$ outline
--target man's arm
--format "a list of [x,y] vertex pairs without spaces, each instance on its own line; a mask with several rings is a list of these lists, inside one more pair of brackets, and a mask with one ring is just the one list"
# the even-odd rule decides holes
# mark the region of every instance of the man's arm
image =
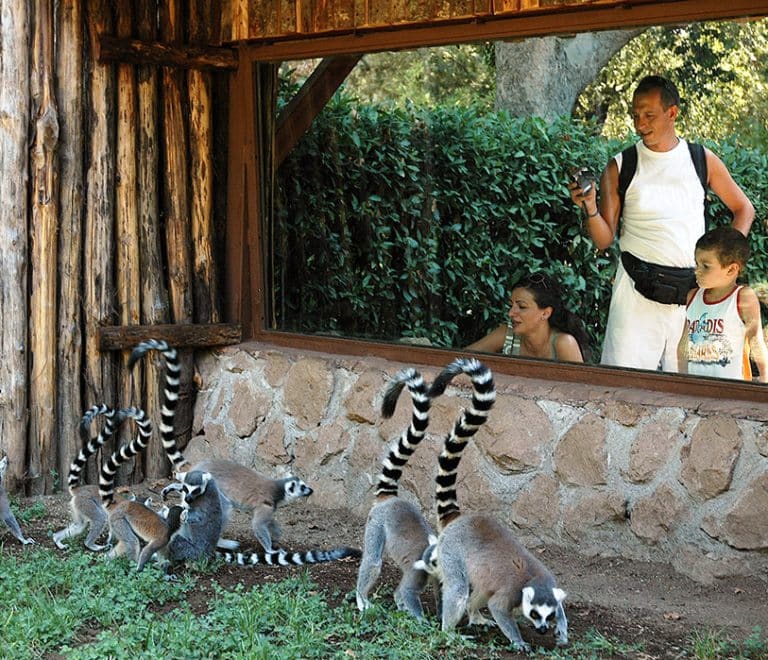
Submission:
[[687,319],[684,323],[680,339],[678,343],[677,351],[678,361],[678,372],[684,374],[688,374],[688,351],[689,335]]
[[746,236],[749,231],[754,219],[755,211],[752,204],[745,194],[733,179],[722,160],[708,149],[705,149],[708,177],[708,185],[730,210],[733,217],[732,226]]
[[572,200],[583,212],[586,208],[587,217],[583,219],[589,234],[598,249],[603,250],[610,248],[616,235],[621,208],[618,190],[618,180],[619,172],[615,160],[611,159],[600,177],[600,201],[598,209],[596,186],[592,187],[586,195],[582,195],[578,186],[574,183],[569,184],[569,190]]

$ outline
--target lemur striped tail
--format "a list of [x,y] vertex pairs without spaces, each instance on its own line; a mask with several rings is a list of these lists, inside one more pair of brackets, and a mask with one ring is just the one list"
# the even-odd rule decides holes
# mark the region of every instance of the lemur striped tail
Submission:
[[138,360],[151,350],[156,350],[162,353],[165,361],[165,380],[164,397],[161,410],[160,434],[162,443],[175,472],[185,463],[185,459],[176,442],[174,431],[174,420],[179,397],[181,367],[177,350],[169,345],[165,341],[151,339],[140,343],[133,349],[127,366],[130,370]]
[[495,400],[495,389],[492,372],[483,364],[476,359],[458,358],[444,369],[435,380],[428,393],[431,399],[444,392],[449,382],[458,374],[465,373],[471,378],[473,386],[472,400],[469,410],[462,410],[451,431],[446,437],[444,445],[438,459],[439,470],[436,479],[436,497],[438,521],[442,529],[460,514],[456,492],[456,480],[458,467],[462,453],[468,441],[486,420]]
[[[84,414],[79,425],[80,434],[83,444],[77,456],[70,465],[67,485],[70,495],[74,495],[74,491],[80,484],[82,473],[90,456],[94,455],[103,444],[112,436],[117,425],[116,410],[104,404],[91,406]],[[93,420],[99,415],[104,415],[105,422],[97,437],[93,438],[90,434],[90,427]]]
[[412,415],[410,424],[390,450],[382,465],[382,470],[378,478],[376,497],[383,498],[398,495],[398,483],[404,467],[423,438],[429,421],[430,398],[427,394],[427,385],[419,372],[411,367],[397,373],[386,391],[381,409],[382,417],[387,418],[392,417],[399,396],[405,386],[409,389],[412,401]]
[[243,566],[265,565],[274,566],[297,566],[335,561],[347,558],[361,558],[361,551],[357,549],[348,547],[340,547],[328,551],[320,550],[313,550],[301,552],[290,552],[282,549],[269,552],[238,553],[219,551],[215,554],[226,562]]
[[114,479],[120,465],[129,460],[145,449],[152,434],[151,422],[142,409],[133,407],[117,409],[115,427],[119,426],[126,418],[133,418],[138,427],[138,435],[126,445],[121,446],[119,450],[113,452],[110,456],[102,465],[99,478],[99,493],[105,507],[109,507],[114,501]]

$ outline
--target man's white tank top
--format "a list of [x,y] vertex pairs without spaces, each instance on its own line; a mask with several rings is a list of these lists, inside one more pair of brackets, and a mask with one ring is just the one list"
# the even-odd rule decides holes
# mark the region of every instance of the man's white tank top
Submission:
[[751,380],[751,371],[749,361],[748,346],[745,340],[745,325],[738,312],[738,299],[741,286],[737,286],[730,294],[719,300],[706,302],[704,298],[704,289],[698,288],[687,307],[686,318],[689,336],[688,351],[688,373],[696,375]]
[[[620,232],[620,248],[646,261],[677,267],[691,267],[695,265],[694,257],[695,243],[705,230],[704,215],[704,192],[691,158],[687,143],[680,138],[677,146],[668,152],[654,152],[645,147],[640,140],[636,145],[638,155],[636,174],[627,189],[624,202]],[[615,158],[620,171],[622,155],[618,154]]]

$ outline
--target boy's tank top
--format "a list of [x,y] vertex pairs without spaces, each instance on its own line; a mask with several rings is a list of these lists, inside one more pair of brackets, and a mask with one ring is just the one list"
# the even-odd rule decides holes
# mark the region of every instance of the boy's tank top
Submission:
[[698,288],[686,310],[686,318],[689,336],[688,353],[688,374],[737,379],[751,380],[748,347],[745,337],[745,326],[738,312],[738,297],[742,286],[738,286],[722,300],[704,302],[704,289]]

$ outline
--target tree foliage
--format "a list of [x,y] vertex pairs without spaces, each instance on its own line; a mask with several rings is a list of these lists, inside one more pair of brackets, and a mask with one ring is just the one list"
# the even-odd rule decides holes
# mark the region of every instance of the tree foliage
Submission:
[[630,111],[631,92],[641,77],[650,74],[664,75],[676,83],[682,96],[681,112],[677,123],[681,133],[693,139],[707,138],[717,141],[736,135],[742,144],[767,147],[766,130],[768,123],[768,19],[746,22],[708,22],[669,27],[653,27],[633,39],[614,57],[580,97],[575,116],[605,122],[604,134],[615,137],[623,136],[632,130]]

